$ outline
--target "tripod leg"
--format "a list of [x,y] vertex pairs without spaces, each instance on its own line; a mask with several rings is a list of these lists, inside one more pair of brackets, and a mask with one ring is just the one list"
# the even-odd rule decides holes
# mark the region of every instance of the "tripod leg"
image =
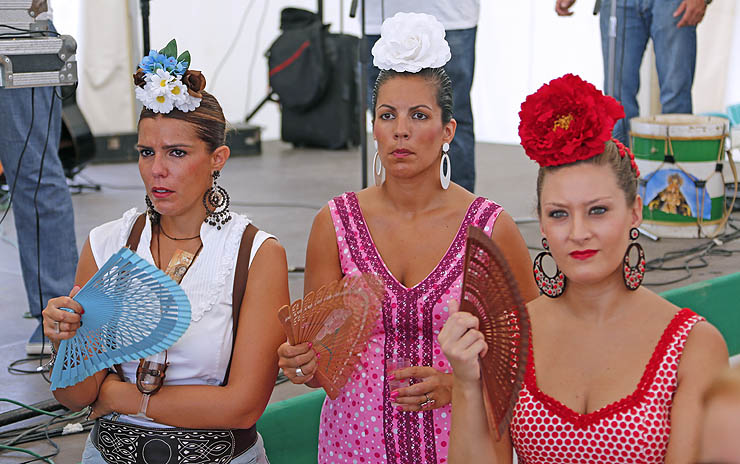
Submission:
[[255,114],[261,109],[263,105],[269,101],[277,102],[278,101],[274,99],[274,94],[273,92],[269,92],[259,103],[254,110],[253,110],[249,113],[245,119],[245,122],[248,123]]

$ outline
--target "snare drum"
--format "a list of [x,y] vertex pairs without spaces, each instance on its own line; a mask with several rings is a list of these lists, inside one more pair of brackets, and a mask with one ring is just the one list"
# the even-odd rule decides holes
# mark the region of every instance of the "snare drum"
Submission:
[[643,200],[643,228],[661,237],[699,238],[715,236],[722,232],[728,213],[725,209],[723,167],[724,145],[728,130],[727,119],[716,117],[673,114],[651,116],[631,119],[631,147],[641,174],[638,192]]

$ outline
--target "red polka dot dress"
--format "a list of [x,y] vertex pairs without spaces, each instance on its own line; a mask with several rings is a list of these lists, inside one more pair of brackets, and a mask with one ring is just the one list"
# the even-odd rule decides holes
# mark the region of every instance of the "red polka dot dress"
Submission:
[[630,395],[589,414],[577,413],[541,391],[537,387],[532,350],[530,343],[530,356],[524,381],[510,427],[510,435],[521,464],[550,463],[566,464],[585,463],[601,464],[610,463],[663,463],[671,429],[670,416],[672,401],[677,385],[677,373],[679,361],[689,333],[696,323],[704,319],[687,309],[682,309],[674,317],[663,333],[647,365],[636,390]]
[[412,288],[404,287],[388,270],[373,242],[355,193],[347,193],[329,202],[343,274],[372,273],[380,276],[386,287],[381,319],[371,336],[358,369],[335,400],[325,399],[320,420],[318,462],[323,464],[346,463],[434,464],[447,462],[451,409],[449,405],[426,412],[399,412],[392,405],[385,361],[402,357],[411,359],[413,365],[432,366],[439,371],[450,373],[451,369],[436,338],[447,319],[450,299],[460,300],[464,253],[468,225],[477,226],[490,235],[495,221],[502,210],[500,206],[483,198],[477,198],[470,206],[451,245],[438,265],[427,277]]

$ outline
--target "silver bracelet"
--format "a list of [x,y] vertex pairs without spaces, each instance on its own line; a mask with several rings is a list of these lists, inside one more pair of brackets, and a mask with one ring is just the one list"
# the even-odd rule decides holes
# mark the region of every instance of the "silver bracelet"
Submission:
[[41,371],[48,369],[49,370],[51,370],[52,369],[56,360],[57,354],[57,352],[52,342],[50,341],[51,356],[50,357],[49,361],[48,361],[36,370]]

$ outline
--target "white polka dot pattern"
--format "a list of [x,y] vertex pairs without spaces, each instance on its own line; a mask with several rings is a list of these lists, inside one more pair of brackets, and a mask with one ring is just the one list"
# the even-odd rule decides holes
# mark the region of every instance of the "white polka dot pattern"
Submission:
[[482,198],[477,199],[468,211],[464,225],[443,259],[429,276],[413,288],[403,287],[387,270],[370,237],[354,193],[347,193],[328,202],[334,226],[343,275],[352,275],[361,272],[375,272],[383,277],[386,287],[386,298],[383,309],[383,319],[372,334],[357,370],[334,401],[326,399],[321,414],[319,436],[318,462],[324,464],[386,463],[397,464],[447,463],[451,409],[449,405],[422,413],[397,411],[392,405],[385,369],[385,360],[397,353],[420,361],[416,364],[431,366],[441,372],[452,372],[439,346],[437,336],[448,316],[450,299],[459,299],[462,276],[461,270],[463,254],[457,249],[464,246],[468,222],[490,230],[502,208]]
[[536,384],[534,361],[531,351],[525,379],[510,427],[510,435],[521,464],[550,463],[568,464],[583,463],[603,464],[608,463],[663,463],[670,432],[670,413],[673,395],[677,385],[677,372],[679,360],[688,335],[695,324],[704,319],[687,309],[682,309],[675,316],[664,332],[645,370],[637,389],[629,396],[589,414],[579,414],[540,391]]

